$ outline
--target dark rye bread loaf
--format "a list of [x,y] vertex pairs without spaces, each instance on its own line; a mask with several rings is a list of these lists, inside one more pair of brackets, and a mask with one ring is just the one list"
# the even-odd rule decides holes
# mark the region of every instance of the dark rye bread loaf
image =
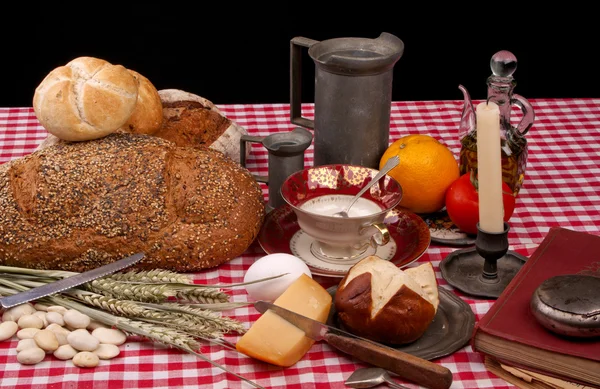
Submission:
[[263,222],[265,211],[262,190],[248,171],[219,152],[206,148],[179,147],[168,141],[148,135],[114,134],[93,141],[59,143],[0,166],[0,264],[4,265],[42,269],[59,269],[82,272],[138,252],[144,252],[147,256],[133,268],[140,269],[160,268],[180,272],[196,271],[217,266],[242,254],[253,242]]
[[[222,152],[230,158],[239,163],[240,159],[240,141],[242,136],[247,134],[246,129],[228,118],[210,100],[188,92],[176,89],[163,89],[158,91],[162,103],[164,120],[162,126],[152,135],[171,141],[180,146],[188,145],[209,147]],[[246,158],[249,158],[249,146],[246,150]]]

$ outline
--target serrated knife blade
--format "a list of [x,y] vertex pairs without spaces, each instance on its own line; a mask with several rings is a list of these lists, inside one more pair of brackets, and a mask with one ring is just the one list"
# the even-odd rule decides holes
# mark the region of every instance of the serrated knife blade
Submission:
[[61,292],[82,284],[113,273],[128,267],[140,261],[146,255],[143,253],[137,253],[122,259],[86,272],[81,273],[22,292],[17,293],[13,295],[0,298],[0,305],[5,308],[9,308],[44,297]]

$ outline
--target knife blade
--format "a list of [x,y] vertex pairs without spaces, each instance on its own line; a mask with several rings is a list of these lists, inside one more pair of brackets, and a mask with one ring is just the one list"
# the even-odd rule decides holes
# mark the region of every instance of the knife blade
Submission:
[[452,382],[452,374],[450,370],[438,364],[352,334],[304,316],[266,301],[259,300],[254,303],[255,308],[262,313],[270,310],[293,325],[305,332],[306,336],[317,341],[323,340],[333,347],[362,361],[393,372],[402,378],[431,389],[448,389]]
[[18,305],[44,297],[64,291],[74,287],[121,270],[134,264],[141,260],[146,255],[143,253],[137,253],[122,259],[86,272],[81,273],[65,278],[22,292],[17,293],[13,295],[0,298],[0,305],[5,308],[9,308]]

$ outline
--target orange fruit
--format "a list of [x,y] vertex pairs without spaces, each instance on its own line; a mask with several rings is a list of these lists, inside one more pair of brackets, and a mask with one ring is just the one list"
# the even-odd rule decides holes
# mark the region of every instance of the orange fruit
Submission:
[[380,160],[379,168],[381,169],[390,157],[398,155],[400,159],[399,165],[392,169],[388,174],[399,182],[403,191],[403,196],[399,205],[404,207],[415,213],[429,213],[439,211],[444,207],[446,190],[460,176],[458,162],[450,149],[432,136],[420,134],[414,134],[402,137],[392,143],[386,150]]

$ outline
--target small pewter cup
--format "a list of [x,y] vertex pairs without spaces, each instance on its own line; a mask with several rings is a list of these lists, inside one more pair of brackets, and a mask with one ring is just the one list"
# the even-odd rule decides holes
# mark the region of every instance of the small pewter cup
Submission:
[[268,151],[268,176],[253,175],[257,182],[261,182],[267,184],[268,188],[268,201],[266,207],[266,211],[268,212],[285,204],[281,196],[280,188],[285,179],[290,175],[304,168],[304,152],[310,145],[313,138],[312,133],[305,129],[300,127],[296,127],[292,131],[286,132],[275,133],[265,137],[244,135],[240,139],[240,164],[246,168],[246,146],[247,142],[261,143]]

